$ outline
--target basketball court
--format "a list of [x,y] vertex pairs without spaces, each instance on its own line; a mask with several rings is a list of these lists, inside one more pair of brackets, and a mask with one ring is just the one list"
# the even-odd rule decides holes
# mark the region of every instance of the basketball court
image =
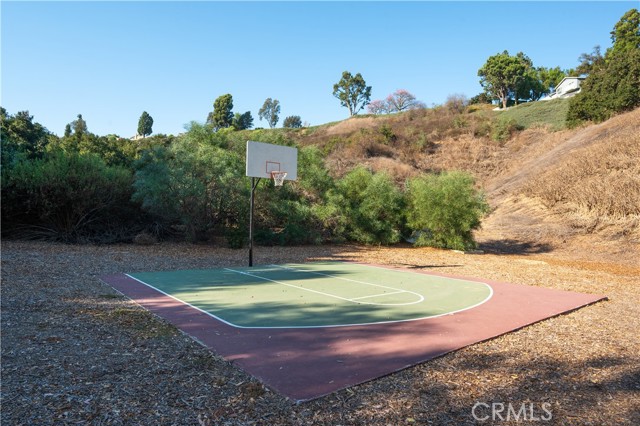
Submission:
[[306,401],[407,368],[472,344],[492,338],[553,316],[568,312],[603,299],[599,296],[429,273],[342,262],[322,262],[303,264],[268,265],[214,269],[118,274],[101,279],[152,312],[165,319],[213,351],[260,380],[272,389],[295,401]]
[[338,262],[322,262],[305,264],[268,265],[252,268],[232,268],[127,274],[130,278],[177,299],[231,326],[241,328],[285,328],[340,327],[417,320],[451,314],[478,306],[491,298],[492,290],[487,284],[464,280],[415,274],[362,265]]
[[253,213],[255,194],[262,179],[272,179],[274,186],[282,186],[286,180],[297,180],[297,148],[248,141],[245,174],[251,178],[248,267],[236,265],[217,269],[125,273],[102,277],[103,281],[152,312],[165,319],[213,351],[260,380],[272,389],[295,401],[306,401],[407,368],[472,344],[504,334],[547,318],[571,311],[603,299],[599,296],[502,283],[467,277],[457,277],[372,265],[330,261],[298,264],[277,264],[253,266]]

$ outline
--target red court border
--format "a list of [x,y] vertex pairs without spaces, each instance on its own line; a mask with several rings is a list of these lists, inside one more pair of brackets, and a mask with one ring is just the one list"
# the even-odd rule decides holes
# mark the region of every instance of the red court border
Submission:
[[123,274],[100,277],[103,281],[145,308],[169,322],[208,348],[257,378],[277,392],[297,402],[306,401],[407,368],[472,344],[496,337],[542,320],[578,309],[607,298],[602,296],[505,283],[380,265],[359,263],[364,266],[371,266],[485,283],[493,287],[493,297],[480,306],[450,315],[411,321],[382,324],[320,328],[251,329],[233,327]]

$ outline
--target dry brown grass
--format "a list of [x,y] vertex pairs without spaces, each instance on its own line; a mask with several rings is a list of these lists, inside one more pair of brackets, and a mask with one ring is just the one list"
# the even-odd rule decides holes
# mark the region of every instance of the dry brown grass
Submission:
[[370,116],[368,117],[353,117],[343,121],[339,122],[334,125],[327,128],[324,132],[324,136],[342,136],[351,134],[364,128],[365,129],[375,127],[378,117],[374,116]]
[[389,145],[395,149],[394,155],[403,161],[411,163],[418,156],[432,153],[439,142],[446,140],[468,135],[482,137],[489,135],[493,118],[492,113],[456,113],[444,108],[420,109],[397,114],[382,116],[370,116],[350,119],[328,126],[320,128],[310,135],[300,138],[299,142],[304,145],[315,145],[321,147],[325,152],[343,156],[349,156],[354,159],[372,157],[364,152],[356,152],[347,148],[356,145],[366,145],[374,141]]
[[433,154],[421,156],[419,165],[419,169],[439,172],[449,170],[462,170],[470,173],[483,182],[490,177],[494,176],[502,171],[509,156],[509,149],[486,138],[477,138],[470,135],[463,135],[456,138],[451,137],[439,142]]
[[564,215],[572,225],[590,232],[605,226],[622,225],[627,228],[628,233],[638,232],[640,224],[640,110],[615,118],[595,130],[597,134],[581,146],[576,147],[559,158],[542,173],[531,177],[523,187],[522,191],[526,196],[538,198],[552,211]]
[[478,240],[486,246],[510,251],[563,250],[582,253],[587,257],[620,256],[633,263],[633,253],[640,253],[640,109],[614,117],[606,122],[577,129],[552,132],[543,127],[534,127],[518,133],[510,140],[499,143],[482,134],[490,123],[490,111],[473,114],[455,114],[444,109],[422,110],[388,116],[351,119],[329,128],[331,137],[319,130],[302,144],[317,144],[328,153],[327,165],[335,177],[341,177],[357,165],[364,165],[375,171],[387,171],[400,185],[405,178],[424,172],[459,170],[471,173],[485,192],[494,209],[477,234]]

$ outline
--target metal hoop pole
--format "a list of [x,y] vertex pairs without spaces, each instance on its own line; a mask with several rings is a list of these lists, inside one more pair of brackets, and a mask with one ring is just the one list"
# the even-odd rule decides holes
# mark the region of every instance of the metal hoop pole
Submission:
[[253,176],[251,179],[250,210],[249,225],[249,267],[253,267],[253,227],[254,205],[254,196],[255,190],[260,180],[260,177],[256,180]]

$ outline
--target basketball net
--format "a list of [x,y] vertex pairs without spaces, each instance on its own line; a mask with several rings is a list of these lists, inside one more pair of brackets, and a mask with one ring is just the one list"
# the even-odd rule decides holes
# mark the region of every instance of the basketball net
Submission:
[[274,183],[274,186],[279,187],[283,186],[284,181],[287,174],[286,172],[276,171],[272,171],[271,173],[271,177]]

